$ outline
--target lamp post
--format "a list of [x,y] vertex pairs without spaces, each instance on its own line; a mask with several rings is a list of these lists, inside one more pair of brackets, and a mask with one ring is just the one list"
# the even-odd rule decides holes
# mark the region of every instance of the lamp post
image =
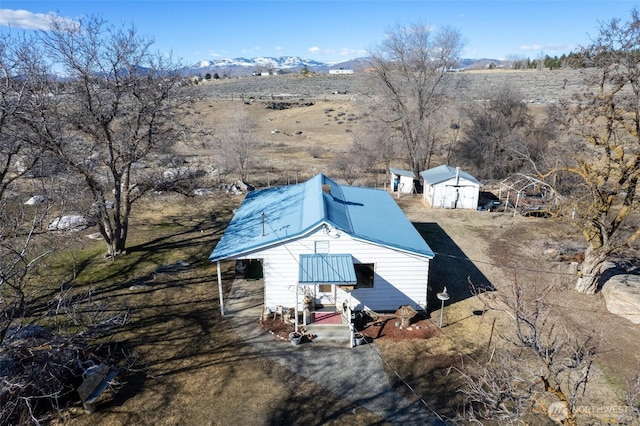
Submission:
[[443,291],[439,293],[437,293],[437,298],[442,301],[441,302],[441,309],[439,323],[439,328],[442,328],[443,318],[443,313],[445,301],[449,300],[451,298],[450,297],[445,286],[443,290]]

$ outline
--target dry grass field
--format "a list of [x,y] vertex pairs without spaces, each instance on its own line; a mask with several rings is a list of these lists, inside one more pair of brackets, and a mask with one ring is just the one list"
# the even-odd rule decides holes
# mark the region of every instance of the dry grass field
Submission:
[[[80,283],[114,306],[128,306],[132,313],[130,321],[115,337],[125,349],[136,349],[138,371],[123,379],[122,389],[88,416],[78,406],[66,412],[60,423],[72,425],[205,425],[240,424],[255,425],[386,424],[382,419],[294,374],[263,357],[235,334],[219,312],[215,267],[206,260],[243,197],[220,194],[191,199],[159,194],[134,209],[129,254],[113,263],[96,254],[79,273]],[[481,297],[469,295],[468,276],[477,284],[491,284],[499,295],[517,283],[535,292],[548,288],[554,323],[577,335],[594,330],[599,337],[599,357],[583,403],[590,406],[621,406],[626,382],[637,372],[640,359],[640,327],[608,313],[601,295],[588,296],[575,293],[567,261],[551,254],[582,243],[571,227],[554,221],[498,213],[428,209],[417,195],[398,198],[399,204],[436,253],[431,288],[438,292],[445,285],[453,296],[445,308],[443,331],[428,339],[374,340],[387,362],[440,414],[452,418],[461,403],[455,369],[488,357],[496,347],[509,346],[502,337],[512,334],[508,316],[499,310],[486,311]],[[210,127],[233,105],[240,103],[257,119],[258,144],[249,180],[259,186],[301,181],[321,171],[332,178],[331,161],[347,149],[360,113],[359,97],[366,96],[366,83],[354,75],[354,81],[328,77],[308,78],[286,76],[206,83],[196,107],[188,111],[188,118]],[[551,102],[570,90],[579,90],[576,72],[533,72],[509,73],[500,71],[493,73],[460,74],[460,78],[470,78],[469,87],[488,87],[506,80],[521,86],[533,106]],[[198,141],[192,145],[179,147],[176,154],[204,164],[212,159],[209,141]],[[225,265],[224,292],[230,291],[233,265]],[[167,272],[157,268],[183,260],[190,266]],[[266,108],[270,101],[294,103],[291,108],[279,110]],[[98,282],[82,277],[100,269],[107,277]],[[359,183],[384,185],[384,174]],[[430,310],[431,320],[437,323],[439,306],[436,300]],[[607,418],[583,419],[590,424],[607,424]],[[396,380],[399,392],[409,393],[403,384]],[[332,94],[337,89],[348,94]]]

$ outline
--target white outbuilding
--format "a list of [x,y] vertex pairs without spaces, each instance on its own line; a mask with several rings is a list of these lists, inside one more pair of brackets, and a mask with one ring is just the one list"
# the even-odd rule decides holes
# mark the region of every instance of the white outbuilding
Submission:
[[415,190],[415,186],[414,182],[416,177],[413,171],[406,170],[390,167],[389,170],[391,188],[393,193],[408,194],[412,194]]
[[457,167],[453,167],[448,165],[441,165],[434,168],[421,172],[420,175],[423,181],[423,185],[424,189],[423,194],[424,198],[432,208],[439,208],[478,209],[480,187],[483,186],[475,177]]

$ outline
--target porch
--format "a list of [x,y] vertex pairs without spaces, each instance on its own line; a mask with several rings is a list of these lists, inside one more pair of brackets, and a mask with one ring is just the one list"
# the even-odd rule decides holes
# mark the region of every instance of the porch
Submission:
[[[298,310],[297,330],[313,335],[313,341],[328,342],[343,342],[349,344],[351,336],[350,319],[351,315],[351,311],[343,312],[342,309],[337,310],[335,306],[326,305],[323,307],[319,307],[311,309],[302,309]],[[277,322],[284,322],[295,328],[296,324],[295,318],[294,309],[284,307],[282,313],[274,312],[264,313],[268,318]]]
[[337,310],[335,306],[325,306],[311,311],[311,322],[304,326],[307,332],[314,336],[314,341],[340,342],[349,343],[351,336],[349,324],[350,320],[345,313]]

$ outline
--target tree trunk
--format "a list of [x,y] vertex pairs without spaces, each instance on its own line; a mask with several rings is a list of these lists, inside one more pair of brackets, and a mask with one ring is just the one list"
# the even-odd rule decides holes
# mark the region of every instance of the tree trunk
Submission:
[[585,257],[582,263],[581,274],[576,283],[575,289],[580,293],[589,294],[594,294],[599,288],[600,280],[604,263],[606,259],[606,255],[602,249],[593,249],[590,245],[585,251]]

